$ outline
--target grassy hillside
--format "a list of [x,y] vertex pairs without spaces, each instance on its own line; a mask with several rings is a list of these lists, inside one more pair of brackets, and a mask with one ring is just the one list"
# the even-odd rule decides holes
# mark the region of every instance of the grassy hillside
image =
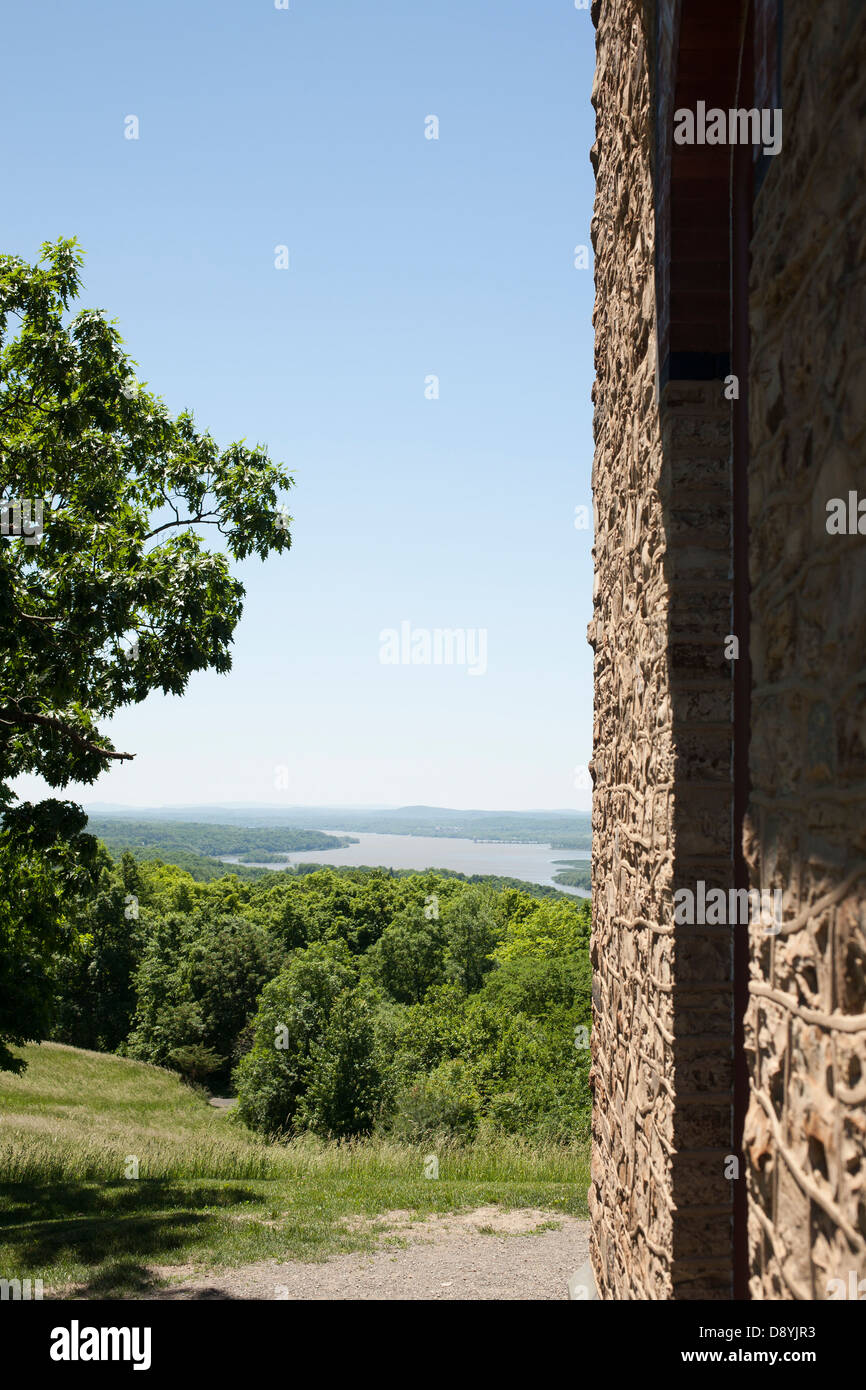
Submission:
[[[585,1216],[588,1169],[587,1150],[506,1140],[459,1149],[439,1146],[440,1181],[424,1181],[424,1148],[376,1140],[334,1145],[307,1138],[287,1144],[268,1144],[251,1136],[169,1072],[143,1063],[53,1044],[22,1048],[28,1066],[19,1078],[0,1072],[0,1277],[43,1278],[46,1289],[88,1297],[133,1296],[169,1276],[165,1268],[184,1264],[206,1269],[270,1258],[321,1259],[340,1251],[371,1248],[376,1237],[367,1229],[347,1225],[348,1218],[407,1208],[422,1214],[495,1203],[508,1207],[538,1206]],[[130,1155],[139,1158],[139,1180],[123,1177]]]
[[28,1069],[19,1077],[0,1072],[0,1182],[50,1182],[82,1179],[123,1180],[128,1156],[138,1157],[140,1179],[271,1176],[280,1155],[225,1121],[226,1117],[172,1072],[148,1064],[50,1043],[20,1049]]

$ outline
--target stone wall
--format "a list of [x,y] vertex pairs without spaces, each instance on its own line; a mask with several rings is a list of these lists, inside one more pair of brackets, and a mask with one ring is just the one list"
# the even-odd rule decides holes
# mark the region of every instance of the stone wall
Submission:
[[[595,514],[596,580],[590,638],[595,654],[593,850],[593,1057],[592,1262],[602,1298],[659,1299],[732,1296],[732,950],[735,932],[749,932],[751,980],[745,1032],[751,1094],[745,1134],[752,1297],[819,1300],[866,1277],[866,341],[866,192],[862,157],[866,103],[866,6],[853,0],[786,0],[780,73],[785,136],[781,155],[757,166],[750,288],[749,448],[751,624],[750,798],[744,846],[752,887],[782,892],[781,922],[716,927],[675,925],[672,898],[678,888],[732,887],[736,845],[732,841],[732,670],[724,645],[732,626],[731,415],[721,381],[659,379],[656,295],[665,300],[667,276],[653,273],[656,229],[666,225],[665,146],[654,123],[653,73],[668,82],[675,66],[678,1],[624,0],[596,0],[596,199],[592,233],[596,259]],[[754,0],[755,73],[761,104],[776,103],[775,4]],[[853,495],[854,535],[829,533],[827,503]]]
[[596,199],[592,233],[596,268],[595,460],[596,586],[589,636],[595,652],[593,847],[594,1091],[591,1254],[601,1297],[635,1299],[731,1296],[730,1187],[724,1171],[731,1144],[731,937],[727,928],[673,928],[674,888],[730,883],[730,664],[724,660],[724,638],[730,629],[729,411],[720,382],[670,382],[659,403],[655,333],[652,63],[641,5],[621,0],[594,6],[599,59],[593,99],[597,114]]
[[654,246],[651,160],[652,118],[647,46],[639,3],[594,6],[598,64],[592,98],[597,117],[595,208],[592,225],[596,284],[593,484],[596,562],[594,612],[588,635],[594,650],[595,693],[593,779],[593,1113],[591,1257],[601,1297],[668,1297],[672,1241],[668,1163],[673,1131],[673,1102],[663,1082],[670,1074],[673,1042],[663,959],[666,943],[652,931],[670,883],[671,794],[673,778],[670,705],[663,642],[653,642],[651,619],[665,618],[667,598],[657,552],[663,541],[660,500],[661,430],[655,401]]
[[862,4],[785,0],[782,81],[784,141],[756,201],[751,282],[750,497],[753,674],[750,812],[746,846],[753,883],[783,891],[783,927],[777,937],[754,932],[747,1033],[752,1086],[747,1131],[752,1297],[768,1299],[825,1299],[830,1278],[866,1277],[866,536],[828,535],[826,503],[857,488],[866,497],[866,188],[863,159],[866,94],[866,11]]

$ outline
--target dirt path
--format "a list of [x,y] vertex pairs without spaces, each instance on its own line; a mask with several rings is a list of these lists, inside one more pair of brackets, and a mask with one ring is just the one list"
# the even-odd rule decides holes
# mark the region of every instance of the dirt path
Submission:
[[496,1206],[412,1221],[408,1212],[388,1212],[373,1224],[391,1244],[372,1252],[341,1255],[319,1264],[267,1261],[205,1276],[170,1267],[160,1267],[154,1272],[174,1282],[145,1296],[152,1299],[367,1300],[473,1300],[484,1301],[567,1300],[567,1278],[587,1260],[588,1223],[563,1214],[536,1210],[503,1211]]

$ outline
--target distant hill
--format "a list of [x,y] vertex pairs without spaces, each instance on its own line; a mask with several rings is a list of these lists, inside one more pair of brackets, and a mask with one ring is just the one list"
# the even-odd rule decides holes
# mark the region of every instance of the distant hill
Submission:
[[[318,831],[336,830],[349,832],[449,837],[508,842],[550,843],[554,848],[583,849],[591,846],[591,819],[589,813],[573,811],[531,811],[505,812],[421,806],[409,806],[390,809],[367,809],[355,807],[219,808],[205,807],[148,809],[136,812],[134,820],[127,815],[91,815],[91,824],[106,828],[97,832],[107,841],[107,834],[120,823],[150,826],[149,839],[135,843],[154,843],[153,827],[172,825],[172,834],[180,837],[180,827],[194,825],[198,833],[208,828],[225,830],[231,826],[271,832],[279,828],[296,835],[310,835]],[[272,850],[327,848],[325,844],[299,843],[291,845],[269,841],[245,842],[241,848],[203,849],[201,837],[196,845],[184,840],[182,847],[204,854],[229,854],[250,852],[257,848]],[[308,828],[304,831],[295,829],[300,821]]]

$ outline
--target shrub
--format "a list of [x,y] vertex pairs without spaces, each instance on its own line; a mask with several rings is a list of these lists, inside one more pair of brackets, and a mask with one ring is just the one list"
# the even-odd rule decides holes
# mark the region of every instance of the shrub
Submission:
[[392,1131],[397,1136],[414,1143],[440,1134],[466,1141],[471,1141],[477,1133],[481,1112],[481,1097],[471,1078],[467,1067],[461,1059],[450,1059],[441,1063],[428,1075],[417,1079],[399,1093],[396,1112],[392,1121]]

